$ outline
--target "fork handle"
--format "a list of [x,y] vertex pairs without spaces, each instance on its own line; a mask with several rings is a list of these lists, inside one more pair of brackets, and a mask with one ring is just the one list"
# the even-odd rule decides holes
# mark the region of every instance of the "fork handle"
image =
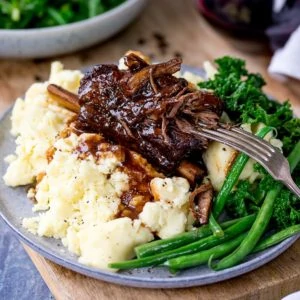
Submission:
[[291,176],[286,176],[288,177],[281,181],[281,182],[288,187],[290,191],[291,191],[295,194],[300,198],[300,190],[299,188],[293,180]]

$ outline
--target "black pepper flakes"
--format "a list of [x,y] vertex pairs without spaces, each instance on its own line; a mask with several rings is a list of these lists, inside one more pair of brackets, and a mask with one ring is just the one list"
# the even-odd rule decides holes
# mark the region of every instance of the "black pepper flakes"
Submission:
[[174,52],[174,57],[179,58],[183,58],[183,54],[181,52],[177,51]]
[[142,38],[140,38],[137,40],[137,44],[140,45],[145,45],[146,43],[146,39]]
[[166,54],[167,50],[168,46],[169,48],[169,43],[167,41],[165,37],[162,33],[156,32],[155,33],[154,31],[153,36],[156,41],[158,48],[161,53],[162,54]]
[[35,81],[40,82],[44,81],[43,80],[41,76],[37,74],[35,75],[34,76]]

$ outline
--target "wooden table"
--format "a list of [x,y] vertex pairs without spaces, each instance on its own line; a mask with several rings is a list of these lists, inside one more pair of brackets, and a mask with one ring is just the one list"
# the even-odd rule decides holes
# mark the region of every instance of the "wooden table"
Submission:
[[[163,60],[178,55],[182,55],[184,63],[201,67],[203,60],[211,60],[216,57],[226,55],[233,55],[246,59],[250,70],[262,73],[267,82],[266,92],[281,100],[289,98],[297,114],[300,115],[300,83],[292,79],[282,84],[271,78],[266,71],[271,55],[264,43],[242,39],[236,39],[215,28],[199,15],[195,9],[192,1],[174,0],[151,0],[146,10],[135,22],[122,32],[105,43],[83,51],[69,55],[50,59],[17,61],[13,60],[0,60],[0,113],[13,103],[16,97],[23,94],[33,81],[42,81],[48,78],[50,62],[55,59],[62,61],[67,68],[77,68],[102,62],[115,61],[128,49],[137,49],[145,52],[156,60]],[[136,299],[140,298],[144,300],[155,299],[279,299],[284,295],[300,289],[300,240],[281,256],[270,263],[248,274],[220,283],[202,287],[174,290],[149,290],[125,287],[114,285],[88,278],[65,269],[48,261],[25,246],[25,248],[52,292],[57,299]]]

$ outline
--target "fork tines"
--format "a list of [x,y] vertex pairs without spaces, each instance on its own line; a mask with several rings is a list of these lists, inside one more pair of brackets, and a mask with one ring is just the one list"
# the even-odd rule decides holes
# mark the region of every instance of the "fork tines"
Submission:
[[272,146],[268,143],[262,139],[255,136],[241,129],[236,128],[226,129],[222,128],[218,128],[215,130],[205,128],[201,128],[201,130],[197,131],[192,131],[193,134],[202,136],[228,145],[242,152],[244,152],[254,159],[259,161],[263,164],[269,161],[272,156],[277,150]]

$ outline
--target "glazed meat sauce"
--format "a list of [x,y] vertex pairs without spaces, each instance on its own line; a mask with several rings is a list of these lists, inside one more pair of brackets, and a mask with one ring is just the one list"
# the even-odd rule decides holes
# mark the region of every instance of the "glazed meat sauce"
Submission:
[[119,171],[126,173],[129,179],[129,190],[124,192],[121,197],[121,203],[119,207],[119,212],[117,217],[128,217],[134,220],[141,213],[145,204],[153,199],[150,189],[149,184],[152,179],[156,177],[163,177],[163,174],[159,173],[139,154],[129,150],[123,146],[107,143],[103,137],[97,134],[98,135],[92,135],[78,146],[75,150],[75,154],[81,159],[84,159],[90,155],[92,155],[97,159],[101,157],[104,158],[107,154],[109,157],[113,153],[117,158],[120,163]]
[[78,96],[50,83],[48,90],[54,100],[64,107],[74,111],[76,115],[69,124],[72,131],[78,134],[82,132],[96,133],[91,140],[85,142],[75,150],[81,159],[90,154],[96,157],[112,151],[121,161],[120,170],[128,174],[129,178],[129,190],[123,193],[121,197],[121,205],[118,216],[127,216],[133,219],[137,217],[142,210],[146,202],[154,200],[148,185],[152,178],[167,175],[178,175],[186,178],[194,190],[190,197],[190,209],[200,224],[207,223],[213,196],[213,187],[208,183],[198,185],[202,180],[205,174],[205,169],[201,162],[201,152],[208,146],[208,140],[192,133],[201,129],[199,124],[204,124],[210,128],[216,128],[222,111],[222,101],[209,91],[199,91],[184,79],[173,76],[181,67],[181,59],[173,59],[165,63],[150,65],[141,56],[131,53],[123,58],[128,70],[121,70],[115,65],[98,65],[85,75],[81,82]]
[[108,140],[140,153],[145,158],[158,170],[168,175],[174,173],[181,161],[199,153],[207,147],[208,140],[194,135],[188,131],[197,129],[199,123],[203,123],[212,128],[216,127],[222,110],[222,102],[216,96],[209,92],[196,90],[184,79],[171,75],[180,70],[182,60],[175,58],[165,63],[150,65],[136,54],[130,54],[125,57],[125,64],[129,70],[119,70],[116,65],[98,65],[85,75],[81,82],[79,93],[79,100],[80,110],[76,126],[80,131],[100,133]]

